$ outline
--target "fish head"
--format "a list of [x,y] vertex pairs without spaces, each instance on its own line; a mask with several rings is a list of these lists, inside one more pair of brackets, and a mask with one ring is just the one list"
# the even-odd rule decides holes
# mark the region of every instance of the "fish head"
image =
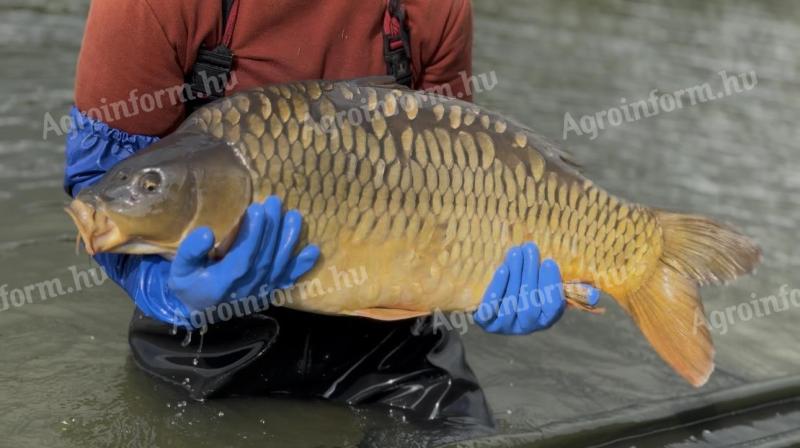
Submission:
[[201,132],[191,132],[187,134],[174,134],[121,162],[108,171],[98,183],[82,190],[66,209],[76,226],[86,249],[92,255],[99,252],[174,255],[181,240],[191,231],[202,226],[211,227],[217,243],[214,248],[222,253],[238,231],[238,224],[247,207],[252,201],[252,183],[246,167],[228,144]]

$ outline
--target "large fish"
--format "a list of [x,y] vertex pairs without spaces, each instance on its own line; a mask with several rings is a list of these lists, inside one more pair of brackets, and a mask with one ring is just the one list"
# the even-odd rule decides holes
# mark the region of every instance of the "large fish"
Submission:
[[[268,86],[238,93],[197,110],[172,134],[112,168],[97,185],[83,190],[68,208],[88,251],[173,255],[181,239],[197,226],[211,226],[221,253],[233,239],[246,206],[269,195],[280,195],[287,207],[299,209],[307,224],[303,240],[320,245],[322,258],[307,279],[328,275],[329,269],[366,273],[366,281],[288,305],[311,312],[352,315],[389,320],[428,314],[436,310],[475,310],[496,267],[510,246],[534,240],[545,257],[552,257],[561,266],[565,282],[589,282],[609,294],[626,310],[661,357],[692,385],[704,385],[713,369],[713,345],[703,319],[698,286],[724,282],[751,271],[760,259],[760,250],[744,236],[707,218],[657,210],[616,198],[583,177],[569,157],[528,128],[478,106],[457,100],[402,88],[376,77],[340,82],[310,81]],[[570,304],[581,306],[579,292],[568,290]]]

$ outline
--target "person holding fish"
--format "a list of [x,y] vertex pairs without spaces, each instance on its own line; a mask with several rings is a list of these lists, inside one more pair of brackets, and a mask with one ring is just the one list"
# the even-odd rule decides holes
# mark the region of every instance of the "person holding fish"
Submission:
[[[193,398],[281,393],[302,397],[320,397],[354,405],[383,404],[418,419],[460,418],[491,426],[493,421],[477,381],[466,363],[458,334],[434,326],[430,318],[400,315],[389,318],[375,311],[351,317],[310,313],[279,307],[218,321],[193,336],[192,313],[245,297],[292,287],[327,254],[312,243],[301,248],[303,217],[295,210],[284,212],[281,197],[271,196],[246,208],[244,216],[221,217],[239,230],[226,241],[219,241],[208,226],[196,227],[174,242],[174,258],[148,254],[142,242],[128,242],[123,253],[95,253],[95,259],[135,302],[136,310],[130,326],[130,343],[137,365],[159,378],[186,388]],[[72,128],[66,142],[65,189],[73,197],[93,185],[121,161],[155,143],[178,128],[192,110],[207,101],[257,86],[304,79],[342,79],[389,74],[400,84],[421,90],[447,86],[451,95],[470,101],[471,53],[471,8],[468,0],[363,2],[332,1],[317,3],[279,2],[267,9],[253,0],[210,2],[158,2],[147,0],[94,0],[91,7],[78,63]],[[476,312],[473,320],[488,333],[521,336],[548,328],[558,321],[566,307],[559,266],[551,259],[542,261],[537,245],[533,241],[510,249],[485,290],[482,313]],[[107,195],[127,195],[143,201],[164,181],[156,174],[132,180],[122,171],[118,176],[119,187]],[[112,240],[119,230],[107,221],[98,224],[93,210],[76,206],[70,211],[78,224],[94,220],[96,238],[83,239],[90,252]],[[159,211],[166,219],[186,211],[184,203]],[[589,308],[597,303],[598,290],[586,285]],[[177,86],[187,101],[170,101]],[[557,291],[543,300],[541,290]],[[191,139],[183,143],[192,152]]]

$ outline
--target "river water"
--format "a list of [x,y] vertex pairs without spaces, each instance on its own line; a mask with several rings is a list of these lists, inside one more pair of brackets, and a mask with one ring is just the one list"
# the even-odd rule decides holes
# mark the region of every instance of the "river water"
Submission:
[[[469,359],[486,392],[498,422],[498,434],[480,441],[490,446],[579,446],[626,443],[623,438],[661,427],[686,425],[707,415],[754,405],[763,411],[733,425],[704,423],[685,426],[670,437],[653,435],[644,446],[704,446],[757,439],[767,433],[783,433],[784,441],[797,436],[800,414],[798,405],[763,406],[768,402],[800,396],[798,306],[756,317],[746,302],[786,291],[800,299],[800,256],[797,223],[800,218],[800,27],[800,3],[792,1],[672,1],[668,6],[656,1],[475,0],[475,72],[490,75],[497,85],[476,95],[476,101],[508,114],[569,149],[583,165],[587,176],[619,196],[663,208],[702,213],[735,225],[758,241],[766,254],[759,272],[728,286],[702,290],[717,346],[717,369],[706,387],[693,390],[663,365],[624,314],[606,297],[606,316],[571,313],[546,333],[517,338],[490,336],[472,328],[465,336]],[[84,0],[1,0],[0,13],[0,283],[8,291],[29,287],[31,302],[0,311],[0,447],[357,446],[368,429],[380,425],[381,416],[324,403],[278,399],[231,399],[198,403],[140,373],[129,358],[126,335],[132,304],[109,282],[95,282],[87,255],[75,255],[73,227],[61,210],[65,200],[61,185],[63,138],[53,131],[43,136],[44,117],[63,117],[71,103],[73,74],[88,2]],[[667,112],[669,103],[653,116],[591,132],[589,118],[583,121],[586,132],[564,131],[565,113],[576,120],[628,103],[707,84],[719,98]],[[378,444],[406,446],[429,443],[427,437],[408,425],[398,425]],[[747,76],[739,92],[724,90],[721,73]],[[46,281],[60,281],[63,291],[49,294]]]

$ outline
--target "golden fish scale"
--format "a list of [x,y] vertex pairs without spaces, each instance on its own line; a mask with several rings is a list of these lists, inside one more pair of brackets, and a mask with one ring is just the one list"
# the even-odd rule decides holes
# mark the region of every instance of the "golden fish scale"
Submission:
[[[565,281],[589,281],[618,298],[636,287],[661,253],[661,230],[649,209],[618,200],[582,177],[557,150],[528,129],[472,104],[392,87],[355,82],[306,82],[257,89],[238,94],[198,111],[189,122],[230,143],[247,163],[259,202],[272,193],[283,198],[287,208],[297,208],[305,218],[303,241],[320,245],[322,260],[305,280],[322,284],[327,293],[291,304],[296,308],[328,313],[342,313],[377,307],[427,311],[439,308],[447,310],[475,308],[494,271],[510,247],[530,240],[538,243],[543,257],[553,258],[560,264]],[[366,281],[336,291],[333,272],[366,272]],[[316,122],[333,123],[326,131],[308,121],[309,116]]]

